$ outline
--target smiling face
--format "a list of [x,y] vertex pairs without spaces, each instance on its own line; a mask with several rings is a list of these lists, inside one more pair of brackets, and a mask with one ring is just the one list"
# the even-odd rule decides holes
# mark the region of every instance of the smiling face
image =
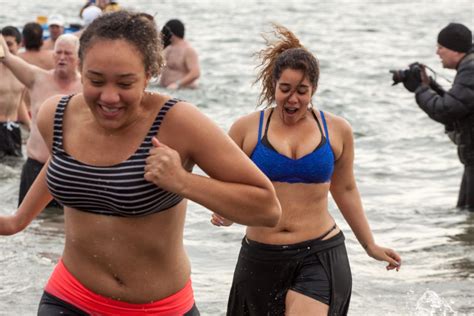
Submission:
[[277,106],[277,110],[281,112],[284,123],[295,123],[306,115],[309,104],[310,104],[314,88],[307,77],[304,77],[304,71],[288,68],[283,70],[279,79],[277,80],[275,90],[275,101]]
[[106,129],[119,129],[127,126],[133,122],[139,116],[141,109],[140,107],[149,78],[146,74],[144,65],[142,55],[133,45],[126,41],[121,39],[113,40],[101,39],[97,39],[87,50],[84,55],[81,72],[82,72],[83,90],[84,97],[95,118],[102,127]]

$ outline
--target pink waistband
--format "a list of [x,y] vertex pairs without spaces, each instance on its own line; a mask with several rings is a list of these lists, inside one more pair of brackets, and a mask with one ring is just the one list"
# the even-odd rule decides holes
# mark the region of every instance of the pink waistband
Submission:
[[191,279],[187,282],[183,289],[167,297],[160,300],[145,304],[136,304],[128,303],[104,297],[93,292],[86,288],[71,274],[60,260],[56,266],[44,290],[54,296],[73,305],[78,308],[92,315],[150,315],[171,316],[182,315],[191,310],[194,304],[194,300]]

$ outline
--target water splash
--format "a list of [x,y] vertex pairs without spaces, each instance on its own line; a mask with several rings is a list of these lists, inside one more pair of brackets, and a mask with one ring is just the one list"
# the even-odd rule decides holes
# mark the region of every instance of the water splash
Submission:
[[426,290],[423,294],[418,300],[416,304],[416,308],[414,314],[411,316],[455,316],[459,314],[452,309],[450,305],[442,298],[435,292],[430,290]]

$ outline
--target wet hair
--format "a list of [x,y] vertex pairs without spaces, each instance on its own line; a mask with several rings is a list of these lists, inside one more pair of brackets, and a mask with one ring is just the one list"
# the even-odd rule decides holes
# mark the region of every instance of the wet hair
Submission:
[[14,37],[17,44],[20,44],[21,42],[22,37],[20,32],[16,27],[12,26],[4,26],[6,27],[2,28],[1,33],[4,36],[9,36]]
[[185,33],[185,29],[184,25],[180,20],[176,19],[171,19],[165,24],[164,28],[167,28],[171,33],[172,34],[180,38],[184,38]]
[[154,76],[158,75],[164,63],[162,52],[162,44],[153,17],[145,13],[138,13],[124,10],[105,14],[95,19],[85,30],[80,38],[79,58],[81,67],[88,49],[94,45],[96,41],[107,40],[124,40],[131,44],[140,52],[147,75]]
[[25,25],[22,32],[24,45],[27,50],[39,50],[41,47],[43,43],[43,30],[40,24],[39,24],[35,22],[31,22],[26,24]]
[[[271,106],[275,99],[276,82],[280,79],[282,72],[287,69],[300,70],[304,73],[303,78],[308,78],[311,84],[313,89],[312,93],[314,93],[317,87],[320,73],[319,62],[316,57],[303,46],[295,35],[285,27],[277,24],[273,24],[274,30],[268,34],[262,35],[266,43],[267,47],[254,55],[262,60],[257,68],[261,68],[254,83],[255,84],[261,81],[262,85],[262,90],[259,97],[258,106],[266,103],[265,107]],[[269,35],[272,35],[277,39],[272,41]]]

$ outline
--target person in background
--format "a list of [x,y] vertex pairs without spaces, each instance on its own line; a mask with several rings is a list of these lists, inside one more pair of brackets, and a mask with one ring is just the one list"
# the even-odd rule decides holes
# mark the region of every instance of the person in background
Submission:
[[183,23],[177,19],[172,19],[165,24],[161,31],[164,45],[165,66],[159,79],[159,85],[169,89],[192,88],[197,88],[200,75],[200,69],[197,51],[192,47],[188,41],[184,39],[185,35],[185,28]]
[[[26,62],[22,59],[12,54],[7,54],[1,61],[4,67],[7,67],[15,76],[28,90],[31,100],[31,130],[26,146],[27,159],[22,169],[19,196],[19,205],[22,202],[26,194],[44,165],[49,160],[49,151],[38,129],[37,122],[37,117],[41,104],[50,97],[58,94],[65,95],[79,92],[82,88],[80,75],[78,71],[78,56],[79,42],[78,38],[70,34],[62,34],[55,43],[54,56],[55,68],[51,70],[46,70],[30,64]],[[3,37],[0,41],[2,46],[7,47]],[[54,203],[49,206],[60,207]]]
[[[25,228],[53,196],[64,204],[65,236],[65,250],[46,286],[37,315],[184,315],[189,316],[200,315],[193,298],[190,263],[183,246],[183,232],[188,199],[239,223],[270,228],[277,224],[281,210],[271,183],[218,126],[191,104],[165,95],[146,91],[148,81],[159,72],[162,65],[160,41],[155,23],[149,15],[122,10],[99,17],[90,24],[80,39],[80,67],[84,84],[81,94],[50,98],[42,105],[38,120],[38,126],[51,152],[51,159],[41,172],[15,215],[0,217],[0,235],[13,234]],[[208,176],[193,174],[192,169],[196,163]]]
[[[275,25],[274,34],[277,40],[266,37],[267,47],[260,52],[261,68],[256,81],[262,84],[260,103],[268,105],[264,110],[249,114],[239,119],[232,125],[229,134],[236,143],[272,182],[282,207],[282,217],[276,227],[247,227],[236,267],[228,304],[227,316],[292,315],[347,315],[351,295],[352,277],[343,234],[328,210],[329,192],[359,242],[370,257],[387,262],[387,270],[400,268],[401,258],[394,250],[380,246],[375,242],[364,211],[354,175],[354,141],[351,127],[345,119],[317,108],[313,103],[312,99],[318,87],[320,68],[317,58],[302,45],[294,34],[283,26]],[[233,222],[215,213],[210,220],[216,226],[228,226]]]
[[[23,96],[25,89],[24,85],[19,81],[7,67],[0,63],[0,158],[7,156],[11,156],[22,157],[22,138],[20,126],[18,121],[24,124],[28,130],[30,126],[30,119],[28,115],[25,103],[23,101]],[[12,26],[6,26],[1,29],[1,33],[4,38],[10,54],[17,55],[21,42],[21,34],[17,28]]]
[[95,5],[88,5],[82,12],[83,28],[78,31],[74,33],[75,36],[80,37],[84,31],[90,24],[94,20],[103,14],[102,10],[97,6]]
[[121,8],[118,2],[116,1],[110,0],[108,1],[101,1],[106,3],[105,4],[103,8],[103,12],[106,13],[115,12],[121,10]]
[[46,70],[50,70],[54,68],[54,62],[53,51],[49,50],[42,50],[43,42],[43,30],[40,24],[35,22],[31,22],[24,25],[22,32],[22,36],[23,44],[25,51],[18,54],[22,59],[31,64],[39,67]]
[[458,23],[450,23],[439,32],[437,41],[438,43],[436,52],[440,58],[444,68],[456,70],[456,75],[451,88],[447,92],[435,81],[427,75],[425,66],[421,65],[420,77],[413,76],[412,80],[404,82],[406,88],[415,94],[416,101],[420,108],[432,119],[444,125],[447,134],[457,147],[458,156],[464,168],[457,204],[458,208],[474,211],[474,51],[472,43],[472,32],[465,25]]
[[88,0],[81,9],[79,13],[79,17],[83,18],[84,10],[89,7],[92,6],[96,6],[101,9],[103,13],[107,13],[119,11],[121,8],[117,1],[103,0]]
[[45,40],[43,47],[43,49],[49,50],[53,50],[55,46],[55,43],[57,39],[60,35],[64,34],[64,24],[65,24],[63,15],[58,14],[54,14],[48,17],[48,22],[49,38]]
[[93,23],[91,22],[103,14],[102,10],[98,7],[93,5],[90,6],[83,10],[82,18],[84,27],[85,29],[89,24]]

